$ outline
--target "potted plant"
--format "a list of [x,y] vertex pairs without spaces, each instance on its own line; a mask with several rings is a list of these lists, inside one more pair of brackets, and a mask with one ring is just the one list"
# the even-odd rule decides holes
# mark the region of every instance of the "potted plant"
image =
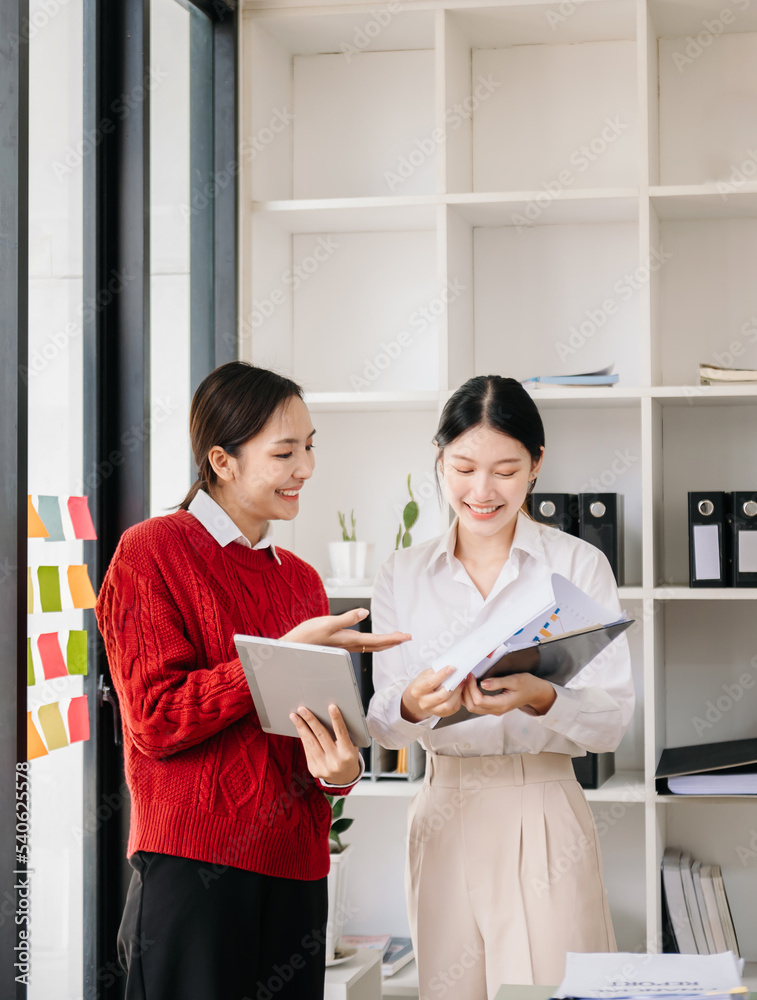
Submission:
[[342,541],[329,543],[329,553],[332,571],[332,576],[335,583],[347,584],[364,581],[367,551],[367,543],[356,541],[356,523],[354,509],[350,515],[350,528],[347,527],[346,517],[341,511],[337,511],[342,534]]
[[325,795],[332,809],[332,818],[329,836],[330,859],[331,863],[328,878],[328,912],[326,932],[326,963],[333,962],[336,955],[337,946],[341,938],[346,908],[347,864],[350,852],[350,845],[344,844],[340,837],[352,824],[355,820],[342,816],[346,797]]
[[411,486],[411,473],[407,478],[407,487],[410,498],[403,510],[402,518],[396,538],[395,550],[400,548],[400,543],[403,548],[410,547],[412,543],[412,539],[410,531],[417,521],[419,516],[419,507],[414,498]]

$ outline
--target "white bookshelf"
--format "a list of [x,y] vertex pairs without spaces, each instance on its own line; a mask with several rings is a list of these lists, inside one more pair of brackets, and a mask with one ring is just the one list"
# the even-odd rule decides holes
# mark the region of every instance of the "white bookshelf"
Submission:
[[[433,538],[448,522],[435,497],[432,439],[442,405],[465,378],[492,371],[520,378],[616,365],[621,381],[613,389],[534,389],[545,424],[548,446],[539,489],[578,492],[592,481],[625,496],[623,604],[638,624],[630,638],[639,709],[616,755],[617,775],[588,797],[600,828],[606,880],[620,948],[656,951],[661,941],[659,865],[666,844],[680,846],[722,867],[744,956],[757,962],[757,858],[742,863],[737,852],[757,828],[757,808],[751,798],[691,799],[657,795],[653,775],[663,747],[755,736],[755,693],[751,688],[710,728],[698,733],[692,721],[747,669],[757,673],[757,589],[688,589],[686,495],[690,489],[750,489],[757,469],[757,387],[696,385],[699,361],[757,368],[757,129],[757,6],[710,0],[589,0],[574,4],[408,0],[400,5],[245,0],[240,45],[242,89],[240,136],[255,153],[241,158],[241,356],[301,380],[317,429],[315,478],[305,486],[298,520],[278,528],[278,539],[329,576],[327,542],[338,539],[336,509],[356,509],[359,537],[371,543],[371,574],[392,549],[410,472],[421,512],[413,540]],[[347,802],[354,818],[351,892],[359,911],[347,931],[407,933],[403,885],[405,819],[412,783],[384,781],[361,784]],[[722,28],[694,59],[690,42],[718,19]],[[330,596],[368,600],[371,588],[338,588]]]

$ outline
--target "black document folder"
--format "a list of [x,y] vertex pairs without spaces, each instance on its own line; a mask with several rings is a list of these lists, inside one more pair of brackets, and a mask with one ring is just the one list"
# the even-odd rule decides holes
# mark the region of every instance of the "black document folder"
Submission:
[[728,496],[723,490],[709,492],[688,492],[689,549],[689,584],[691,588],[712,587],[718,588],[727,586],[729,558],[728,534],[726,528],[726,511]]
[[709,744],[700,744],[663,750],[656,772],[657,790],[661,793],[668,793],[668,779],[697,775],[723,776],[754,773],[757,769],[757,737]]
[[730,496],[730,509],[726,517],[731,531],[730,546],[731,552],[730,585],[736,587],[757,587],[757,492],[733,492]]
[[[626,620],[584,631],[570,633],[548,640],[511,650],[494,662],[479,678],[479,683],[488,678],[502,677],[522,673],[530,673],[562,687],[586,666],[616,638],[632,624],[633,620]],[[480,717],[462,708],[457,714],[440,719],[434,728],[439,728]],[[487,692],[494,695],[500,692]]]

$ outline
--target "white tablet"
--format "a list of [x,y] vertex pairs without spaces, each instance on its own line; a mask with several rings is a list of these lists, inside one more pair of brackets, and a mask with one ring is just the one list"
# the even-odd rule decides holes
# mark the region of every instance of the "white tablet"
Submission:
[[369,747],[371,743],[358,687],[349,652],[342,649],[235,634],[234,639],[262,728],[265,732],[299,738],[298,731],[288,716],[302,706],[308,708],[334,736],[328,708],[332,704],[338,705],[354,746]]

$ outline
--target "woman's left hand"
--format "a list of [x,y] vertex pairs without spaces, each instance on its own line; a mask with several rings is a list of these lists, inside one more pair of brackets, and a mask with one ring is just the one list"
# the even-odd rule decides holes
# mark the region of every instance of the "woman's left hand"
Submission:
[[485,694],[479,689],[477,680],[471,673],[466,679],[462,698],[463,704],[471,713],[485,715],[501,715],[518,708],[532,715],[544,715],[554,703],[556,696],[555,688],[548,682],[529,673],[521,673],[499,678],[491,678],[482,682],[484,689],[491,692],[502,692],[494,694]]
[[358,748],[352,744],[341,713],[336,705],[330,705],[329,710],[335,735],[335,740],[326,728],[309,709],[302,707],[290,715],[301,739],[306,756],[309,771],[314,777],[338,786],[346,786],[355,781],[360,773],[359,754]]

